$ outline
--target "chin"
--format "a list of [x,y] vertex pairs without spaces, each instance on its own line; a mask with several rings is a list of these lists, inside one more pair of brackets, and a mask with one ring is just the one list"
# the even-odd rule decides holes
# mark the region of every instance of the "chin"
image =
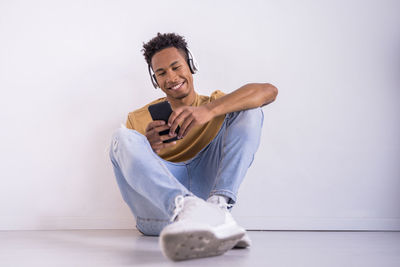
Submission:
[[181,95],[173,98],[181,100],[182,99],[186,98],[189,94],[185,94]]
[[179,99],[180,100],[185,98],[189,96],[190,95],[190,91],[187,87],[185,91],[184,89],[184,92],[179,93],[175,92],[172,92],[172,94],[169,94],[169,96],[175,99]]
[[179,100],[183,99],[189,95],[189,92],[183,92],[179,94],[176,94],[172,93],[166,94],[170,97],[174,99],[179,99]]

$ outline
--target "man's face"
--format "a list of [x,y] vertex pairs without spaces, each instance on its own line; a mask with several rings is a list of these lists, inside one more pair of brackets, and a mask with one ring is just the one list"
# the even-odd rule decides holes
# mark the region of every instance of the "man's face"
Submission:
[[173,99],[179,100],[183,101],[185,98],[194,94],[193,81],[193,77],[185,58],[179,50],[174,47],[169,47],[171,48],[166,48],[156,53],[152,58],[151,63],[159,86],[166,94],[168,98]]

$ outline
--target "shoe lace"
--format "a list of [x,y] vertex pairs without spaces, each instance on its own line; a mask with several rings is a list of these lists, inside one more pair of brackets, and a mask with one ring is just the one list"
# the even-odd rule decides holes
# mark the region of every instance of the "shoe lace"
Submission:
[[182,210],[184,205],[184,197],[181,195],[180,195],[175,198],[175,208],[172,216],[170,220],[171,222],[175,221],[175,220],[179,214]]
[[196,201],[193,201],[193,196],[184,196],[180,195],[175,198],[175,207],[174,212],[171,218],[171,222],[176,221],[179,217],[179,219],[183,219],[187,216],[191,216],[188,214],[191,214],[193,210],[195,210],[197,206]]

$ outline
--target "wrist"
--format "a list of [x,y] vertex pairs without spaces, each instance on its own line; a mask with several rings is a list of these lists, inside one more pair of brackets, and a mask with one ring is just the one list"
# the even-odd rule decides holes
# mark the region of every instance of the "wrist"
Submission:
[[218,116],[217,111],[217,107],[216,109],[215,103],[211,102],[204,105],[210,118],[210,120],[217,116]]

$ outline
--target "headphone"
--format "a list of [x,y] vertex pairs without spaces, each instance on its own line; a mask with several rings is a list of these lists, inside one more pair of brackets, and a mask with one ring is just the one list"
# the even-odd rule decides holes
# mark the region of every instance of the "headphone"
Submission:
[[[195,74],[198,70],[199,72],[199,66],[196,60],[191,52],[188,48],[186,48],[186,52],[188,60],[187,61],[189,68],[192,74]],[[155,73],[154,73],[150,64],[149,63],[148,68],[149,73],[151,80],[151,81],[155,89],[157,89],[157,87],[159,87],[157,82]]]

